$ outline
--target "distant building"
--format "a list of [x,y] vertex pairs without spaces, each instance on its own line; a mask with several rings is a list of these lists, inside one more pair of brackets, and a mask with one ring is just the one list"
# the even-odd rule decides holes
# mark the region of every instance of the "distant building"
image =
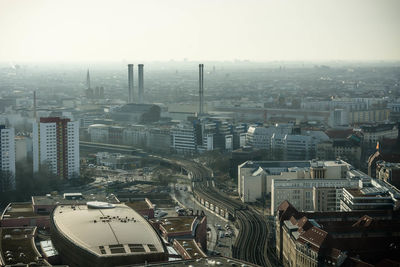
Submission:
[[171,135],[172,141],[171,145],[173,150],[180,154],[195,154],[197,151],[197,147],[202,140],[199,140],[200,134],[200,128],[195,124],[181,124],[171,129]]
[[79,123],[76,121],[69,121],[71,120],[58,117],[49,117],[47,118],[40,118],[39,122],[35,122],[33,125],[33,166],[34,172],[38,172],[41,165],[47,165],[54,174],[62,178],[67,179],[79,176],[80,169],[79,146]]
[[120,123],[127,124],[147,123],[156,122],[160,120],[161,109],[159,106],[151,104],[137,104],[132,103],[113,109],[110,113],[110,117],[114,120]]
[[109,125],[99,124],[93,124],[88,127],[88,132],[90,137],[90,141],[92,142],[99,143],[108,143],[109,141]]
[[21,161],[25,161],[30,157],[32,156],[32,138],[29,136],[16,136],[15,139],[15,148],[16,158],[16,162]]
[[361,131],[363,135],[363,141],[365,144],[369,144],[376,147],[376,143],[383,140],[384,139],[396,139],[398,136],[398,129],[395,123],[390,123],[388,124],[387,124],[364,125],[360,126]]
[[15,149],[15,139],[14,128],[7,128],[3,125],[0,125],[0,170],[3,177],[0,182],[0,192],[15,189],[16,184],[15,181],[15,164],[16,160]]

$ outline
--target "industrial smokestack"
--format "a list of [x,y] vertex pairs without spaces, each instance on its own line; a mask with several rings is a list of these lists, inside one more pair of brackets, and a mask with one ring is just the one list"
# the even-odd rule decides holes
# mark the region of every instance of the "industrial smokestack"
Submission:
[[203,75],[203,71],[204,65],[203,64],[199,64],[199,115],[202,115],[204,112],[204,92]]
[[144,103],[144,74],[143,69],[144,65],[143,64],[139,64],[138,67],[138,78],[139,96],[139,103],[142,104]]
[[134,89],[133,80],[134,80],[133,69],[134,65],[132,64],[128,64],[128,103],[133,103],[133,87]]
[[37,118],[37,114],[36,110],[37,108],[36,104],[37,106],[36,99],[36,91],[33,91],[33,113],[35,114],[33,114],[35,121]]

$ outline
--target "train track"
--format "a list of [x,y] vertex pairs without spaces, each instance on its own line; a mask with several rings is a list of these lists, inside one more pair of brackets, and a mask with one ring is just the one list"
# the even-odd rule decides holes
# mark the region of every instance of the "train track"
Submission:
[[183,160],[175,160],[172,162],[185,168],[187,172],[191,173],[193,191],[211,203],[227,210],[229,213],[234,215],[239,229],[239,234],[232,249],[232,254],[234,258],[243,260],[262,266],[273,266],[270,262],[267,256],[268,229],[266,222],[263,217],[258,214],[239,201],[230,198],[230,197],[219,191],[214,187],[210,171],[200,164],[199,163]]

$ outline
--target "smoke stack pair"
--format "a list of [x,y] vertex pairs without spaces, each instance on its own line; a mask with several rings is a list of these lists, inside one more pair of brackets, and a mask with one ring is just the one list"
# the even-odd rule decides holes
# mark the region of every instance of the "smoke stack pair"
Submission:
[[[134,65],[132,64],[128,64],[128,103],[133,103],[134,101],[134,75],[133,71]],[[141,104],[144,102],[144,73],[143,69],[144,65],[139,63],[138,68],[138,84],[139,90],[138,99]]]

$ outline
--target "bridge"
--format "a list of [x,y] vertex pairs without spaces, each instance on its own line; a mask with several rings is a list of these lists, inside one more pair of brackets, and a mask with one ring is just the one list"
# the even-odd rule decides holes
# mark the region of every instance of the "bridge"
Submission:
[[103,152],[118,153],[134,155],[143,155],[146,153],[141,149],[139,149],[131,146],[121,145],[112,144],[100,143],[89,142],[83,141],[79,141],[80,151],[88,152],[90,153]]

